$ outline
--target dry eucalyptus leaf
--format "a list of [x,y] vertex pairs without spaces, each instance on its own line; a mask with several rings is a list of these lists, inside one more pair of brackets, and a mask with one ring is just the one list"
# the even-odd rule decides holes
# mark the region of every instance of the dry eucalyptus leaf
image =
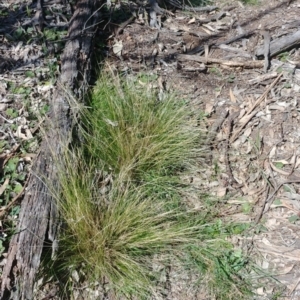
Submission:
[[27,129],[26,127],[25,132],[27,136],[27,139],[32,139],[33,137],[33,136],[30,129],[28,127]]
[[276,163],[280,163],[284,165],[286,165],[291,164],[287,161],[282,159],[283,160],[275,160],[272,162]]
[[[282,194],[285,198],[286,197],[291,200],[295,200],[300,201],[300,196],[300,194],[295,193],[291,192],[285,192]],[[299,206],[300,204],[300,203],[299,201]]]
[[288,176],[290,175],[290,172],[282,171],[284,170],[277,168],[271,161],[269,162],[272,169],[278,173],[283,175]]
[[217,32],[217,30],[208,24],[202,24],[202,27],[205,32],[205,29],[210,30],[210,32]]
[[223,187],[219,186],[217,190],[217,196],[220,197],[224,197],[225,196],[227,192],[227,188],[225,187]]
[[273,146],[273,147],[270,152],[269,155],[270,160],[271,158],[275,157],[277,148],[277,146]]
[[113,121],[107,118],[104,119],[105,122],[113,127],[114,127],[118,126],[118,122],[117,121]]
[[112,49],[114,54],[120,57],[122,55],[123,45],[122,40],[115,42],[115,44],[114,44]]
[[290,160],[290,164],[294,165],[295,163],[296,165],[297,158],[298,158],[295,153],[294,153]]
[[206,103],[205,108],[205,113],[210,115],[212,112],[214,108],[214,105],[211,103]]
[[6,110],[7,106],[8,105],[4,103],[0,103],[0,111],[2,111]]
[[285,112],[285,108],[281,106],[275,104],[271,104],[270,106],[269,104],[269,109],[272,110],[278,110],[283,112],[284,110]]
[[250,127],[249,127],[244,131],[243,135],[246,137],[249,137],[252,132],[252,128]]
[[229,93],[231,101],[231,102],[236,103],[237,103],[236,97],[234,95],[231,88],[230,89]]
[[299,167],[300,163],[300,159],[297,155],[297,158],[295,164],[295,169],[297,169]]
[[[33,136],[31,132],[27,127],[28,126],[19,125],[14,135],[17,137],[18,137],[24,140],[28,140],[33,138]],[[24,132],[26,133],[23,133]]]
[[189,20],[188,24],[192,24],[195,23],[196,20],[194,16],[193,18]]
[[12,99],[2,98],[0,99],[0,103],[9,103],[13,101]]

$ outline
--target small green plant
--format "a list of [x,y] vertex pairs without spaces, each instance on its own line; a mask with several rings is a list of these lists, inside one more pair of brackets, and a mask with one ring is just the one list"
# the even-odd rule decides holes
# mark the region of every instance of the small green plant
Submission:
[[235,79],[235,75],[234,74],[230,74],[227,79],[228,84],[229,83],[233,83]]
[[220,77],[222,76],[222,74],[219,68],[215,67],[211,67],[210,70],[210,72]]
[[13,36],[15,40],[18,40],[22,38],[25,38],[26,31],[21,27],[18,27],[14,32]]
[[243,213],[248,214],[250,213],[252,209],[252,205],[248,202],[245,202],[241,204]]
[[26,9],[27,17],[30,17],[32,12],[32,10],[27,4]]
[[5,112],[8,117],[13,118],[19,117],[18,116],[18,111],[16,111],[16,110],[12,108],[8,108]]
[[54,59],[53,60],[48,62],[48,68],[49,70],[48,75],[51,80],[51,82],[47,84],[51,84],[54,83],[57,77],[56,74],[57,76],[58,70],[58,66],[57,61],[58,60]]
[[14,94],[17,94],[24,95],[24,97],[28,96],[31,92],[33,90],[29,87],[17,86],[19,87],[16,87],[13,91]]
[[7,141],[3,140],[0,140],[0,153],[3,153],[6,148],[8,145]]
[[0,12],[0,16],[4,17],[7,16],[8,16],[8,12],[3,9],[3,11],[1,8]]
[[282,52],[284,53],[280,53],[278,56],[279,60],[283,62],[287,62],[290,57],[289,58],[290,54],[287,52]]
[[5,250],[5,248],[3,244],[4,239],[2,238],[0,238],[0,256],[2,256],[2,254]]
[[25,76],[28,77],[32,78],[36,77],[36,74],[32,71],[29,70],[25,72]]
[[273,294],[270,299],[271,300],[278,300],[283,298],[284,296],[284,288],[282,288],[278,290],[273,292]]
[[47,104],[45,105],[42,107],[41,106],[40,113],[42,116],[43,116],[47,114],[50,108],[51,107]]
[[290,216],[288,220],[290,221],[288,222],[295,224],[297,220],[298,221],[300,219],[298,215],[294,215]]

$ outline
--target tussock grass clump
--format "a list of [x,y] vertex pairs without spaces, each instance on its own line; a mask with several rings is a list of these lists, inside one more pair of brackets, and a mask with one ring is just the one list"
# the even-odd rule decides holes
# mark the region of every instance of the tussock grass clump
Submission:
[[224,231],[207,219],[207,211],[197,212],[190,209],[182,200],[188,191],[179,179],[179,174],[186,171],[198,161],[201,153],[200,134],[197,128],[189,125],[190,112],[187,106],[170,96],[159,102],[154,92],[142,89],[136,81],[127,81],[111,76],[101,76],[91,96],[90,108],[82,110],[83,125],[80,130],[83,140],[81,147],[67,151],[59,163],[61,191],[56,195],[64,222],[64,230],[61,237],[59,261],[63,262],[59,269],[72,273],[72,270],[80,270],[85,282],[98,282],[105,279],[116,296],[135,297],[143,299],[155,294],[159,276],[153,268],[153,257],[166,264],[177,261],[186,272],[197,274],[197,281],[206,283],[211,294],[222,299],[241,299],[247,290],[244,279],[240,275],[243,264],[240,258],[238,270],[233,262],[234,258],[232,247],[225,239]]
[[153,91],[148,91],[135,80],[123,82],[117,78],[109,79],[103,76],[98,82],[91,97],[91,105],[93,109],[88,111],[84,116],[89,127],[86,137],[88,152],[92,157],[97,157],[105,170],[110,170],[115,174],[128,176],[132,180],[141,178],[144,173],[154,172],[161,173],[185,167],[200,153],[199,146],[199,129],[188,126],[190,112],[184,103],[176,100],[170,96],[166,97],[163,101],[159,101]]

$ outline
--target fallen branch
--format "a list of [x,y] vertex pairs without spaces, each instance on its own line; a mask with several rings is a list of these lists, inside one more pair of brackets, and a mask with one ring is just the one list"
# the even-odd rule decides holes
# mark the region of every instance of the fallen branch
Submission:
[[261,68],[264,66],[264,62],[260,61],[231,61],[223,60],[215,58],[205,58],[200,56],[180,54],[176,56],[179,61],[194,61],[203,63],[208,64],[218,64],[231,67],[256,68]]
[[277,72],[271,72],[273,73],[269,73],[261,75],[253,79],[251,79],[247,82],[250,84],[256,84],[261,83],[267,80],[272,79],[278,76]]
[[[270,44],[270,57],[272,57],[278,54],[300,45],[300,30],[298,30],[298,31],[292,34],[273,40]],[[265,54],[265,48],[263,45],[261,48],[260,46],[256,52],[256,56],[259,57],[263,57]]]
[[210,12],[217,9],[219,8],[216,6],[210,6],[200,7],[202,6],[197,7],[187,6],[183,6],[182,10],[194,12]]
[[[217,47],[223,44],[228,45],[226,44],[230,44],[240,39],[251,36],[252,35],[257,31],[255,30],[251,30],[247,32],[246,32],[232,38],[217,43],[213,43],[209,44],[209,47],[212,48]],[[187,54],[195,54],[203,51],[205,46],[201,45],[196,47],[195,48],[188,51]]]

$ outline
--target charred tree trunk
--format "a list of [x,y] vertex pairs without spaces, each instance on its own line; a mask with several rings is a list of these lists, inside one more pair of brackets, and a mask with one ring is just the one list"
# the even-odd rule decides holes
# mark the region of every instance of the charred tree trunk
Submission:
[[51,105],[51,109],[47,126],[46,137],[42,143],[41,150],[33,167],[26,192],[21,205],[20,219],[16,233],[11,240],[7,262],[3,271],[1,289],[1,299],[34,299],[33,290],[37,271],[39,267],[44,244],[48,243],[47,247],[52,247],[52,253],[56,251],[57,244],[58,216],[55,200],[51,195],[43,178],[53,186],[59,188],[56,166],[52,160],[53,154],[58,157],[62,154],[62,140],[64,145],[71,141],[72,121],[74,117],[69,101],[68,93],[72,93],[77,99],[82,100],[86,89],[86,85],[89,81],[90,71],[90,59],[92,42],[96,21],[96,0],[79,0],[75,11],[69,25],[68,38],[61,60],[61,73]]

